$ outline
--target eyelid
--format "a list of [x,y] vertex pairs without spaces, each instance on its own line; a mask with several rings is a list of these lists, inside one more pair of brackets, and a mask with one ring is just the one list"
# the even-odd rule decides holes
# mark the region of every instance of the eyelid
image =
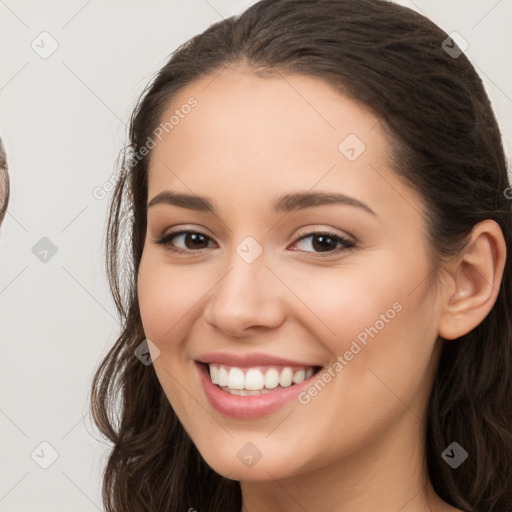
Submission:
[[314,228],[308,228],[303,231],[301,230],[296,236],[294,243],[308,236],[318,234],[326,234],[335,237],[343,239],[351,243],[356,244],[356,238],[344,232],[343,233],[339,233],[334,230],[334,228],[318,228],[312,227]]
[[155,244],[163,246],[167,250],[177,253],[186,254],[201,253],[208,248],[205,248],[196,250],[192,250],[177,248],[170,248],[170,240],[181,235],[191,233],[201,235],[205,237],[210,241],[214,241],[213,237],[203,232],[196,229],[182,228],[175,231],[171,231],[164,234],[153,239],[153,241]]
[[307,238],[315,236],[325,235],[335,240],[341,246],[331,251],[320,252],[310,251],[302,251],[298,249],[294,249],[294,251],[301,252],[306,258],[339,258],[341,254],[354,249],[357,247],[356,242],[344,236],[329,230],[321,230],[316,230],[310,231],[302,235],[298,236],[292,244],[294,245]]

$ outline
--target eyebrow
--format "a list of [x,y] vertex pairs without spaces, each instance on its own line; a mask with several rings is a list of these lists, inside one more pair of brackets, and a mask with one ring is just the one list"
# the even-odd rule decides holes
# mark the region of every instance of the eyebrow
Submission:
[[[360,208],[376,217],[377,215],[368,205],[357,199],[341,193],[319,192],[297,192],[284,195],[278,198],[272,202],[272,211],[274,214],[290,212],[315,207],[334,204],[341,204]],[[217,214],[210,198],[165,190],[161,192],[151,199],[147,206],[148,209],[160,204],[172,205],[192,210]]]

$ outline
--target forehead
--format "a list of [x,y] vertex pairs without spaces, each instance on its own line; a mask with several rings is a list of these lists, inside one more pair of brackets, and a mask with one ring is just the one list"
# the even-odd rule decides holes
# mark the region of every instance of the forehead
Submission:
[[[297,74],[287,75],[277,71],[263,78],[247,67],[228,67],[219,73],[199,78],[177,93],[168,105],[161,119],[162,124],[174,117],[172,130],[175,145],[179,145],[181,136],[211,149],[211,143],[226,142],[235,149],[240,149],[240,143],[244,141],[243,149],[251,147],[255,153],[262,148],[274,149],[286,147],[287,143],[305,138],[311,148],[321,142],[338,152],[338,144],[346,135],[357,135],[363,142],[371,145],[376,151],[385,149],[386,142],[379,128],[379,118],[366,106],[351,100],[337,91],[330,85],[319,78]],[[192,97],[198,105],[190,110],[187,105]],[[180,111],[190,111],[178,118]]]
[[[162,126],[168,124],[152,152],[149,176],[149,198],[166,188],[209,195],[224,194],[223,184],[238,192],[230,198],[242,206],[249,195],[277,195],[279,190],[320,188],[331,189],[372,199],[387,193],[397,197],[393,189],[402,186],[390,168],[390,148],[377,116],[367,107],[346,97],[319,78],[301,75],[277,74],[261,77],[247,67],[228,68],[219,73],[196,80],[180,91],[167,106],[160,120]],[[393,187],[384,191],[385,181]],[[187,108],[192,99],[195,103],[194,108]],[[173,116],[172,128],[168,123]]]

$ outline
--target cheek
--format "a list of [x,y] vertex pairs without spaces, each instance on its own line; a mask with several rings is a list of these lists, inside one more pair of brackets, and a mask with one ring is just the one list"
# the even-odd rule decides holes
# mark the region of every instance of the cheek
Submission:
[[326,270],[318,269],[299,275],[288,275],[288,281],[295,283],[294,289],[307,307],[304,319],[310,319],[308,327],[318,326],[316,333],[319,339],[327,340],[338,353],[343,353],[347,342],[376,323],[379,330],[400,316],[398,310],[410,300],[404,291],[411,281],[410,276],[395,271],[382,260],[370,267],[365,265]]
[[[409,403],[418,397],[418,416],[422,413],[419,397],[426,393],[430,377],[433,351],[437,336],[434,299],[423,268],[419,266],[414,270],[399,269],[394,273],[374,274],[373,279],[361,279],[356,294],[341,296],[345,314],[339,316],[337,324],[340,342],[332,345],[333,352],[344,357],[341,383],[348,393],[354,392],[358,397],[357,403],[347,397],[347,401],[357,408],[380,410],[383,419],[387,411],[396,406],[400,409],[402,402]],[[379,267],[381,271],[386,267]],[[380,408],[374,404],[381,404]]]
[[198,293],[193,282],[186,278],[186,273],[163,263],[161,258],[150,251],[144,253],[140,263],[138,279],[138,297],[140,313],[145,335],[150,340],[160,349],[159,356],[153,358],[153,367],[169,402],[181,420],[187,417],[186,410],[195,407],[195,402],[188,393],[183,393],[182,384],[188,377],[182,360],[183,340],[186,340],[192,322],[193,306],[198,302]]
[[397,264],[396,254],[382,254],[380,258],[375,258],[372,265],[353,266],[345,271],[342,267],[334,280],[332,269],[323,276],[317,274],[301,281],[302,295],[306,298],[309,309],[316,314],[311,316],[310,326],[319,325],[316,332],[334,358],[345,355],[354,377],[356,372],[368,376],[368,368],[382,369],[386,372],[395,370],[404,377],[411,371],[424,371],[428,365],[436,338],[436,317],[433,293],[428,283],[428,263],[420,257],[406,266]]
[[[407,410],[421,418],[429,390],[432,367],[432,348],[436,337],[433,307],[429,290],[425,282],[411,293],[410,281],[397,279],[392,287],[373,281],[374,287],[368,284],[368,275],[359,282],[351,280],[351,285],[360,284],[353,292],[329,289],[336,301],[323,301],[324,314],[331,310],[330,324],[337,336],[323,337],[323,342],[332,354],[332,362],[313,384],[300,398],[301,411],[309,417],[316,417],[316,430],[312,433],[298,432],[297,443],[301,444],[300,436],[314,438],[310,455],[313,460],[318,452],[329,459],[344,450],[356,447],[377,436]],[[337,432],[336,442],[331,440],[327,449],[323,440],[327,433]],[[316,288],[311,288],[309,297],[313,298]],[[294,433],[288,430],[285,435],[293,437]]]
[[188,271],[177,270],[149,255],[143,255],[139,269],[138,282],[138,298],[141,317],[145,332],[148,338],[158,340],[163,340],[172,328],[189,314],[203,291],[198,281],[190,278]]

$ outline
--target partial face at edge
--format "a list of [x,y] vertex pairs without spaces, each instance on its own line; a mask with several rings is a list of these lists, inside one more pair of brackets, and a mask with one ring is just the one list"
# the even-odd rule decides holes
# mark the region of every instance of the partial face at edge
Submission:
[[[138,294],[145,335],[160,351],[153,367],[175,412],[208,464],[217,472],[236,480],[264,480],[302,474],[336,463],[383,440],[385,431],[423,443],[418,434],[435,369],[439,308],[428,278],[431,268],[419,197],[395,177],[389,166],[389,150],[375,115],[339,94],[321,80],[298,75],[261,79],[248,69],[226,69],[218,77],[204,77],[180,91],[162,117],[163,124],[175,116],[152,152],[148,186],[149,202],[165,190],[209,198],[216,214],[162,203],[149,207],[147,233],[139,271]],[[243,354],[258,352],[324,367],[302,394],[269,414],[250,419],[233,418],[215,409],[206,397],[195,360],[209,352]],[[338,203],[274,213],[273,202],[290,193],[340,193],[369,207]],[[240,450],[250,442],[262,455],[252,468],[243,463]],[[184,230],[193,232],[175,236],[166,246],[155,243],[165,235]],[[316,393],[311,389],[325,371],[332,376]]]

